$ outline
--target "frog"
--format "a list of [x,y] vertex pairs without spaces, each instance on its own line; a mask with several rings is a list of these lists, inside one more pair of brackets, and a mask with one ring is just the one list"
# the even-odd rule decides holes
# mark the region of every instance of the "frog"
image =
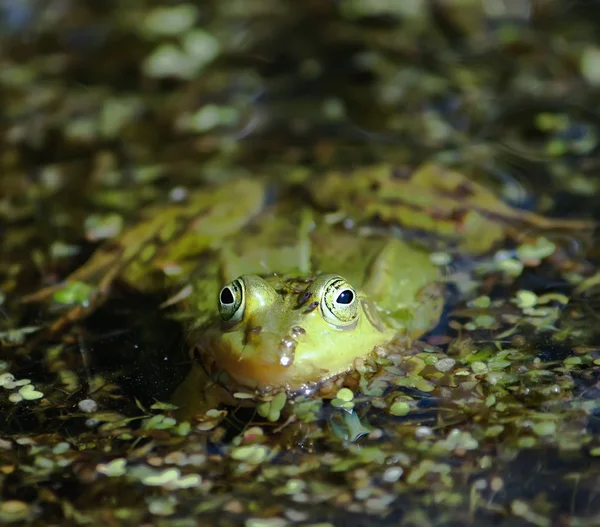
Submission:
[[[61,282],[31,295],[26,301],[55,300],[67,309],[48,329],[55,332],[86,316],[107,298],[115,281],[121,280],[142,291],[167,290],[177,291],[162,307],[175,308],[176,316],[187,330],[190,353],[194,367],[174,398],[179,401],[202,395],[206,383],[216,378],[229,388],[241,387],[259,391],[286,390],[292,392],[324,382],[354,369],[356,362],[396,341],[406,348],[438,323],[444,306],[443,272],[430,258],[430,249],[386,224],[408,227],[456,240],[461,249],[478,255],[512,232],[516,222],[547,226],[554,221],[509,207],[480,185],[457,173],[427,165],[409,174],[387,165],[376,165],[345,174],[336,171],[290,184],[249,176],[199,188],[182,202],[148,208],[139,222],[99,248],[85,264]],[[65,301],[65,290],[83,283],[85,295]],[[271,185],[278,189],[277,199],[267,199]],[[371,225],[373,219],[386,225]]]
[[[283,389],[293,392],[339,375],[349,370],[357,359],[365,358],[377,347],[399,338],[409,341],[417,338],[438,322],[443,306],[441,269],[432,262],[426,249],[399,239],[374,233],[354,232],[332,227],[310,210],[283,212],[278,208],[263,213],[259,221],[253,223],[254,232],[245,232],[239,240],[235,236],[219,254],[220,260],[213,269],[204,265],[200,274],[192,274],[190,294],[186,302],[190,344],[202,364],[215,374],[224,370],[235,384],[258,390]],[[276,219],[284,216],[287,221],[282,223]],[[281,246],[275,240],[286,240]],[[260,244],[266,239],[270,245]]]

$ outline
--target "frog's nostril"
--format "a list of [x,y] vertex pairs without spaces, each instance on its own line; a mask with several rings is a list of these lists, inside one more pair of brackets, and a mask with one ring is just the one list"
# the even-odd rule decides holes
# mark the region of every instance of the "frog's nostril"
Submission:
[[317,301],[313,301],[313,302],[309,304],[306,308],[303,313],[306,314],[308,314],[315,310],[319,306],[319,302]]
[[290,337],[293,339],[297,339],[302,336],[306,334],[306,330],[300,326],[295,326],[291,327],[290,332]]

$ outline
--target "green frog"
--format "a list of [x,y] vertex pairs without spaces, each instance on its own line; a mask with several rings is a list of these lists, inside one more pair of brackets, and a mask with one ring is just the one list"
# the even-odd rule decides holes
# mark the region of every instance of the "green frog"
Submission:
[[488,190],[451,171],[439,180],[428,166],[409,178],[392,167],[379,166],[347,175],[332,173],[303,183],[304,194],[288,184],[279,185],[280,195],[270,204],[265,201],[267,182],[257,178],[241,178],[190,193],[182,202],[147,210],[139,224],[125,230],[118,238],[100,247],[86,263],[61,283],[31,295],[30,300],[52,299],[68,308],[50,329],[56,331],[93,310],[109,293],[113,281],[120,279],[143,291],[166,289],[178,291],[165,305],[175,305],[181,322],[188,328],[191,353],[197,364],[175,398],[186,400],[201,392],[207,377],[224,379],[224,384],[258,390],[286,389],[291,391],[319,383],[352,369],[356,362],[396,339],[408,343],[436,325],[443,309],[443,275],[426,248],[404,240],[388,227],[374,228],[369,222],[374,218],[459,239],[459,246],[474,253],[488,249],[507,229],[503,226],[516,219],[535,224],[541,217],[523,214],[493,199]]
[[326,224],[324,218],[307,209],[283,212],[279,206],[263,213],[242,236],[234,237],[219,252],[218,261],[201,267],[191,277],[189,295],[185,303],[191,344],[201,362],[213,372],[224,371],[238,384],[255,389],[282,388],[293,390],[330,378],[350,369],[356,359],[363,358],[395,337],[418,338],[439,319],[443,304],[440,270],[430,260],[428,251],[395,238],[365,233],[350,232]]

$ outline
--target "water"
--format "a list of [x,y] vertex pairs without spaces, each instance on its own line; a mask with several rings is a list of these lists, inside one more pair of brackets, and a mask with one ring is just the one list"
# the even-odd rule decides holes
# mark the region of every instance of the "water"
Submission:
[[[207,1],[180,5],[147,1],[98,3],[50,0],[44,3],[0,4],[4,29],[0,78],[3,148],[0,157],[0,328],[2,371],[0,442],[1,521],[72,524],[91,523],[272,526],[287,525],[596,525],[600,516],[600,432],[597,273],[599,252],[593,228],[552,228],[509,220],[505,238],[480,255],[417,230],[416,235],[376,217],[375,229],[423,242],[447,256],[444,322],[407,353],[402,344],[392,345],[375,370],[349,376],[345,383],[356,393],[351,401],[335,398],[341,385],[309,386],[303,395],[289,398],[278,420],[267,420],[276,409],[247,402],[242,392],[227,410],[182,425],[168,404],[169,395],[190,368],[186,331],[174,306],[160,307],[174,293],[171,288],[114,283],[107,301],[93,313],[50,334],[46,330],[57,315],[48,304],[20,303],[21,297],[57,283],[87,261],[97,246],[88,232],[109,214],[135,225],[149,208],[214,182],[226,184],[239,175],[269,180],[271,202],[292,194],[304,205],[311,196],[303,174],[311,173],[317,182],[329,171],[342,170],[351,188],[359,167],[377,163],[393,163],[396,181],[404,181],[426,162],[436,162],[478,181],[523,214],[534,211],[555,219],[598,219],[598,87],[597,3],[555,2],[474,2],[471,7],[448,2],[382,4],[378,2]],[[360,205],[347,217],[333,206],[333,216],[352,229],[375,219],[360,217]],[[546,237],[541,246],[527,245],[524,238],[537,239]]]

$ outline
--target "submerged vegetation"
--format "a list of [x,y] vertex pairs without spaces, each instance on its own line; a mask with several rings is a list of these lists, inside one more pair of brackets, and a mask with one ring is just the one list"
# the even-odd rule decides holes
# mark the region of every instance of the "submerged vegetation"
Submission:
[[[422,0],[413,2],[252,0],[88,2],[0,2],[0,86],[3,108],[0,172],[0,470],[2,523],[218,525],[253,527],[356,525],[469,525],[593,526],[600,521],[600,414],[599,246],[597,242],[600,55],[597,39],[598,6],[556,0],[508,2]],[[228,403],[182,413],[181,400],[196,398],[199,380],[175,402],[170,395],[194,371],[188,333],[206,320],[184,308],[191,269],[200,265],[207,280],[205,301],[216,303],[217,262],[235,276],[240,261],[253,262],[281,279],[297,268],[309,272],[333,265],[363,270],[356,248],[372,237],[403,240],[429,252],[424,268],[437,268],[443,284],[444,309],[418,328],[419,341],[405,334],[353,362],[353,371],[298,392],[227,386]],[[388,326],[399,329],[423,314],[407,318],[389,310]]]

